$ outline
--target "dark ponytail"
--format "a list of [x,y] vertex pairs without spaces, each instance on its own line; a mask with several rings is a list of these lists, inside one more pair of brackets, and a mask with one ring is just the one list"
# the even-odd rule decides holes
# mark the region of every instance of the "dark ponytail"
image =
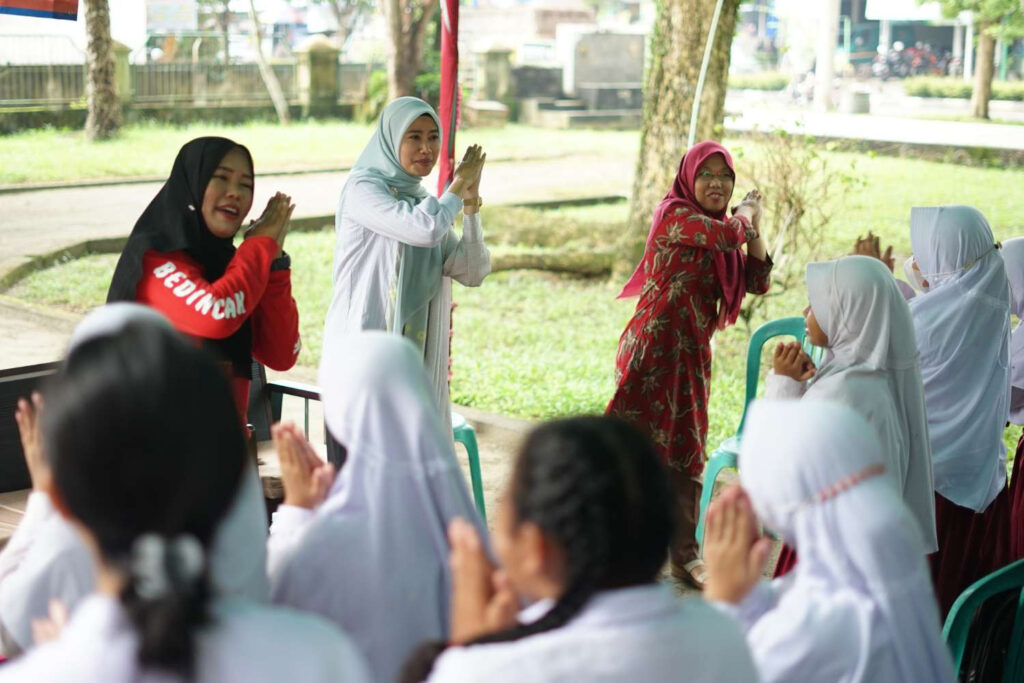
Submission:
[[95,538],[104,562],[126,577],[119,597],[139,639],[138,663],[190,678],[194,671],[195,634],[209,619],[208,604],[211,593],[207,557],[212,535],[231,502],[241,478],[246,451],[226,375],[210,357],[172,331],[157,325],[134,323],[115,334],[85,342],[73,350],[46,391],[46,409],[43,416],[47,453],[53,467],[55,485],[70,514],[84,525]]
[[[669,544],[675,530],[675,518],[666,473],[647,437],[625,422],[610,417],[579,417],[549,422],[533,430],[524,443],[513,470],[510,494],[516,524],[532,522],[562,548],[566,563],[566,589],[546,615],[534,622],[480,637],[467,645],[509,642],[562,627],[574,618],[597,591],[653,583],[667,558]],[[426,644],[412,654],[403,671],[402,682],[421,681],[428,677],[434,661],[441,651],[436,644]]]

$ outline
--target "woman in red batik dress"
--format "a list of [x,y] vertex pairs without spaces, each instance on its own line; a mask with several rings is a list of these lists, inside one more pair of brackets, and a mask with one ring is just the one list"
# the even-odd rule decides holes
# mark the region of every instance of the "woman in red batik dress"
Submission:
[[616,363],[616,390],[605,411],[634,423],[649,435],[668,467],[679,511],[679,534],[670,551],[673,577],[695,588],[702,588],[704,569],[695,539],[708,420],[707,413],[712,363],[710,342],[715,331],[735,323],[745,292],[763,294],[769,290],[772,263],[758,231],[762,195],[752,189],[729,218],[727,210],[735,187],[735,173],[729,152],[716,142],[701,142],[684,155],[672,188],[655,210],[643,258],[618,298],[640,295],[635,312],[620,339]]

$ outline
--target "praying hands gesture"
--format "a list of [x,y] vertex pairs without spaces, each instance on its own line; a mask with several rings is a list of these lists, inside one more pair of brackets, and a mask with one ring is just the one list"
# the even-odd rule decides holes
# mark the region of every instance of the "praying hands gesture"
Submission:
[[466,151],[462,160],[454,172],[454,179],[449,187],[449,191],[460,196],[463,200],[465,213],[472,214],[477,212],[481,204],[479,193],[479,184],[486,158],[486,154],[479,145],[471,145]]
[[269,201],[262,215],[256,220],[251,222],[245,233],[245,238],[256,236],[266,236],[271,237],[279,243],[278,257],[282,254],[284,241],[290,226],[290,219],[296,206],[291,203],[291,197],[278,191]]
[[787,343],[779,342],[776,347],[773,360],[773,368],[776,375],[786,376],[801,382],[809,379],[815,375],[816,367],[810,357],[802,348],[801,342],[793,342]]
[[44,456],[41,435],[40,415],[43,408],[43,398],[39,392],[32,392],[31,401],[22,398],[18,400],[15,415],[27,468],[34,491],[45,491],[49,489],[52,478],[52,471]]
[[892,272],[894,272],[895,260],[892,254],[893,249],[891,245],[887,247],[883,254],[880,245],[880,238],[869,231],[866,238],[858,236],[854,246],[853,255],[862,255],[871,257],[882,261],[888,268]]
[[478,637],[515,626],[518,606],[515,594],[504,572],[496,569],[486,555],[479,535],[475,527],[463,518],[455,517],[448,526],[448,537],[451,548],[450,563],[453,579],[451,615],[451,641],[455,644],[465,644]]
[[703,596],[709,600],[738,604],[759,582],[766,564],[771,545],[770,540],[759,536],[757,521],[747,494],[738,486],[730,486],[708,508],[703,552],[707,575]]
[[313,509],[325,499],[335,476],[335,469],[333,464],[323,462],[303,435],[290,423],[285,424],[277,423],[271,429],[272,437],[280,460],[282,484],[284,488],[284,497],[283,504],[309,509]]

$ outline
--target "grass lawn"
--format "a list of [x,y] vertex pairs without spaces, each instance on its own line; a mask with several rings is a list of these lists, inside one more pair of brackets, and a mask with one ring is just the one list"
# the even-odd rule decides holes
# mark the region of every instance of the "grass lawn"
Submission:
[[[620,334],[636,302],[614,300],[620,283],[567,278],[533,271],[495,273],[478,289],[455,287],[454,296],[459,305],[455,313],[453,401],[512,416],[539,418],[602,411],[611,394],[615,352]],[[988,216],[998,240],[1024,234],[1018,198],[1024,172],[966,168],[926,161],[832,153],[835,163],[855,164],[867,183],[835,213],[824,249],[835,257],[848,251],[855,237],[871,229],[895,246],[901,261],[909,252],[908,215],[912,205],[960,202],[979,206]],[[544,211],[484,207],[484,227],[489,242],[495,250],[520,246],[579,249],[607,247],[615,242],[629,209],[626,203]],[[301,316],[304,347],[299,363],[315,367],[319,360],[323,320],[329,299],[333,232],[291,234],[287,247],[293,259],[293,282]],[[89,257],[31,275],[9,292],[12,296],[84,311],[103,301],[116,256]],[[716,334],[709,442],[711,448],[734,431],[742,407],[744,361],[749,331],[741,325]],[[753,327],[768,319],[800,313],[806,304],[806,293],[800,288],[771,299]],[[742,148],[738,163],[760,152],[750,142],[733,142],[733,149]],[[1007,431],[1008,440],[1015,444],[1018,428]]]
[[[29,131],[0,138],[0,184],[166,175],[177,152],[184,143],[195,137],[213,135],[228,137],[248,146],[253,154],[257,172],[345,166],[353,164],[374,130],[372,125],[333,120],[298,122],[285,127],[263,122],[234,125],[197,123],[184,127],[172,127],[151,122],[125,127],[118,139],[101,143],[89,143],[80,130],[46,129]],[[639,138],[637,131],[559,131],[510,125],[502,129],[472,130],[460,133],[458,140],[460,147],[472,142],[483,145],[491,160],[560,156],[569,153],[610,153],[619,156],[636,156]]]

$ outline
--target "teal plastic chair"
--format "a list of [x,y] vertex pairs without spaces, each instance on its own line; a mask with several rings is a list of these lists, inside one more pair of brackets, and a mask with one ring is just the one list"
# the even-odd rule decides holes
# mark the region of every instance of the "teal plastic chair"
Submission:
[[795,316],[770,321],[762,325],[752,334],[748,346],[746,365],[746,386],[744,408],[736,434],[722,442],[710,455],[705,467],[703,478],[703,489],[700,503],[697,536],[698,544],[702,546],[706,511],[711,500],[715,483],[722,470],[727,468],[736,469],[740,438],[745,422],[748,407],[756,395],[760,374],[760,364],[763,346],[768,340],[781,336],[791,336],[800,341],[817,364],[823,355],[823,350],[812,346],[807,342],[804,318]]
[[479,454],[475,431],[462,415],[453,411],[451,415],[454,440],[466,447],[469,463],[472,489],[475,504],[484,522],[486,523],[486,514]]
[[1018,683],[1024,680],[1024,560],[1019,560],[994,572],[974,583],[961,594],[951,608],[944,625],[943,636],[953,656],[956,672],[960,672],[971,626],[976,612],[988,598],[1003,592],[1014,590],[1018,593],[1017,606],[1004,668],[1003,683]]

